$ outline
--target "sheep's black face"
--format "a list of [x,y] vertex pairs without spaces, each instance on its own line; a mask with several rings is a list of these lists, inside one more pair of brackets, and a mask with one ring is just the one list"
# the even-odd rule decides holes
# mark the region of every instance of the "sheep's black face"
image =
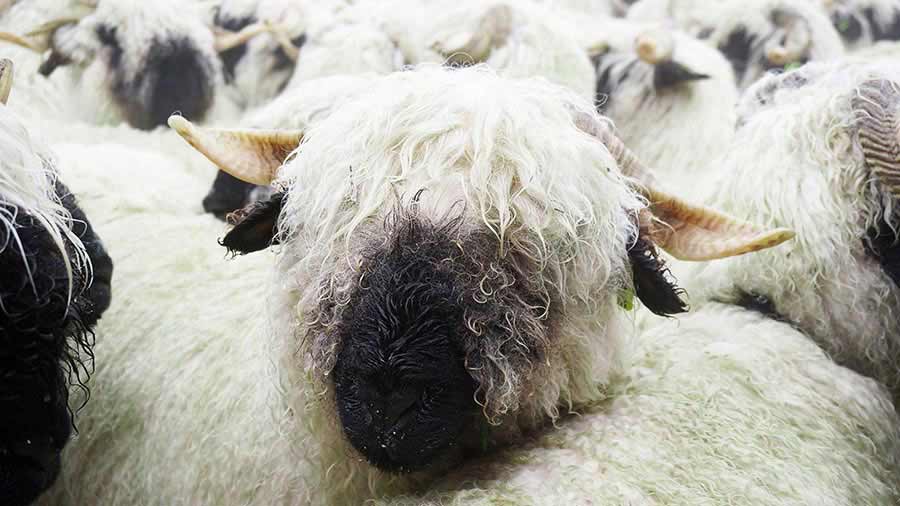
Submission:
[[269,186],[260,186],[242,181],[221,170],[217,174],[209,191],[202,201],[202,205],[205,212],[213,214],[218,218],[224,220],[227,215],[257,201],[262,200],[270,195],[271,191]]
[[373,465],[390,472],[412,472],[426,467],[459,442],[458,438],[475,412],[474,383],[465,367],[465,356],[457,341],[464,318],[453,279],[435,266],[441,256],[435,251],[423,251],[415,243],[399,245],[379,259],[367,274],[362,288],[345,315],[342,344],[333,373],[337,409],[346,437]]
[[708,75],[695,72],[686,66],[674,60],[667,60],[652,65],[641,61],[633,54],[617,52],[609,52],[592,56],[596,74],[595,101],[600,112],[607,113],[616,101],[617,95],[623,91],[641,95],[641,102],[662,95],[687,83],[708,78]]
[[[116,27],[101,24],[96,30],[98,39],[104,47],[108,65],[112,73],[111,90],[129,123],[139,129],[151,129],[165,124],[171,114],[177,111],[191,120],[202,120],[212,105],[215,85],[215,63],[197,48],[193,40],[185,36],[160,37],[147,41],[147,47],[140,50],[140,56],[125,53],[136,49],[123,47]],[[135,62],[125,62],[130,58],[140,58],[136,70],[131,68]]]
[[91,328],[109,304],[112,263],[74,199],[62,184],[56,187],[63,204],[79,222],[72,229],[83,241],[95,267],[94,286],[85,291],[85,273],[78,269],[73,270],[73,296],[69,303],[69,285],[63,256],[45,229],[32,217],[0,201],[0,212],[9,218],[15,229],[0,224],[0,505],[27,505],[54,483],[60,467],[60,453],[71,435],[72,423],[68,402],[69,379],[75,379],[81,388],[90,368],[90,350],[93,339]]

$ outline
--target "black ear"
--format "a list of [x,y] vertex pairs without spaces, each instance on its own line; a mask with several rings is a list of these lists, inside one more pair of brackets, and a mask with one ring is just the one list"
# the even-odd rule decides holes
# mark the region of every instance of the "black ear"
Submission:
[[286,195],[284,192],[277,192],[267,200],[253,203],[240,210],[230,214],[226,220],[235,226],[220,242],[231,254],[245,254],[265,249],[274,244],[279,244],[276,235],[278,218],[281,212]]
[[628,252],[632,267],[633,282],[635,294],[648,309],[655,314],[665,316],[686,312],[688,308],[687,303],[681,298],[685,293],[683,289],[676,285],[664,261],[660,258],[655,245],[643,234],[639,234],[638,238]]

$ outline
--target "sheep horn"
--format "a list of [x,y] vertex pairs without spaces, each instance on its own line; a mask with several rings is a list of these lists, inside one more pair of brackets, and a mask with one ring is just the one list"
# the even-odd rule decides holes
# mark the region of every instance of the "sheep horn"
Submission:
[[866,165],[887,188],[895,198],[900,199],[900,84],[882,79],[872,79],[863,83],[859,89],[858,93],[852,100],[852,108],[859,116],[859,142],[862,149]]
[[588,115],[582,115],[576,118],[576,125],[605,144],[624,174],[636,181],[638,189],[648,200],[649,206],[642,211],[640,218],[642,230],[646,231],[656,244],[677,259],[689,261],[702,261],[730,257],[752,252],[775,246],[794,237],[794,232],[782,228],[766,231],[753,225],[707,207],[693,205],[663,191],[653,175],[609,128]]
[[14,66],[12,61],[8,59],[0,59],[0,103],[6,104],[12,88],[14,72]]
[[260,185],[268,185],[274,180],[278,169],[284,161],[299,145],[303,137],[303,131],[248,130],[236,130],[197,128],[181,115],[171,115],[167,124],[193,147],[225,172],[245,182]]
[[492,6],[482,17],[474,33],[462,33],[453,37],[446,44],[439,41],[432,44],[432,48],[446,57],[450,63],[465,63],[468,59],[477,62],[485,62],[493,49],[505,45],[511,31],[513,13],[511,8],[506,4]]
[[639,58],[643,61],[649,64],[654,65],[671,59],[674,51],[674,39],[670,32],[662,30],[653,30],[642,33],[635,38],[635,48]]
[[269,32],[271,28],[269,24],[262,22],[258,22],[246,26],[238,32],[232,32],[224,30],[217,31],[215,38],[215,49],[219,52],[223,52],[246,43],[253,38],[260,34]]
[[283,51],[295,64],[299,58],[299,51],[298,47],[294,45],[287,33],[287,29],[282,25],[265,22],[269,32],[279,45]]
[[783,66],[793,62],[800,61],[812,43],[811,32],[810,28],[805,20],[801,19],[795,19],[787,22],[784,35],[783,43],[779,44],[775,42],[770,41],[766,50],[766,57],[773,65]]
[[38,53],[43,53],[46,48],[43,48],[37,43],[15,34],[7,32],[0,32],[0,41],[8,42]]

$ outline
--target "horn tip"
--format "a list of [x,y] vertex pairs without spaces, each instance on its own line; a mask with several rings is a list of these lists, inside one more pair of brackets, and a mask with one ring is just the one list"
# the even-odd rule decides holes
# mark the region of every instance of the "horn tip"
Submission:
[[167,123],[170,128],[174,130],[181,135],[184,136],[190,133],[193,129],[193,125],[185,118],[179,114],[172,114],[168,119]]

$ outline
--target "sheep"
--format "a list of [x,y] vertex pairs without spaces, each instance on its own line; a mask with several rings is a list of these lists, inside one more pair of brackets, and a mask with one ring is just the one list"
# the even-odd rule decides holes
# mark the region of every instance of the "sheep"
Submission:
[[896,0],[829,0],[824,2],[827,10],[835,26],[841,35],[847,47],[854,50],[866,47],[883,40],[900,40],[900,1]]
[[845,51],[840,36],[823,10],[808,0],[725,0],[713,2],[702,0],[639,0],[628,12],[628,19],[643,21],[664,21],[668,19],[678,28],[705,41],[720,50],[732,64],[739,88],[745,89],[769,70],[789,68],[812,60],[827,60],[841,57]]
[[[270,182],[283,160],[303,142],[281,170],[273,197],[239,214],[222,243],[236,253],[266,249],[272,241],[283,244],[275,259],[261,253],[221,266],[207,217],[162,216],[150,235],[130,218],[117,215],[117,193],[104,186],[91,189],[92,177],[79,177],[80,191],[108,221],[97,226],[109,239],[122,273],[112,318],[101,323],[96,353],[102,362],[92,381],[111,395],[91,402],[82,415],[80,439],[67,450],[65,471],[46,503],[196,504],[351,503],[433,476],[468,453],[518,440],[517,433],[541,426],[569,410],[603,398],[627,334],[631,290],[652,310],[670,314],[685,309],[678,292],[652,253],[655,234],[662,231],[660,243],[680,257],[710,258],[762,248],[788,238],[784,230],[765,232],[653,191],[654,213],[689,236],[636,225],[651,213],[609,153],[621,150],[589,101],[543,80],[508,80],[482,67],[458,70],[426,67],[371,80],[367,91],[335,109],[304,132],[202,130],[177,115],[170,126],[228,171],[258,185]],[[432,337],[409,335],[394,379],[417,378],[425,384],[406,384],[387,411],[411,420],[381,446],[366,444],[354,397],[375,393],[357,382],[366,337],[380,309],[405,319],[420,313]],[[148,269],[177,269],[178,275],[159,281]],[[177,260],[145,252],[152,247],[179,251]],[[362,270],[372,296],[354,290]],[[151,471],[175,460],[180,464],[177,473]],[[377,307],[382,296],[407,302]],[[425,407],[411,407],[426,388]],[[338,347],[339,334],[358,336]],[[162,327],[149,315],[168,314]],[[271,279],[274,286],[261,288],[260,276]],[[610,148],[581,128],[606,138]],[[382,428],[384,413],[370,413]],[[138,332],[119,332],[145,321]]]
[[177,111],[197,120],[231,114],[233,109],[225,100],[217,100],[217,92],[223,80],[221,66],[216,53],[213,33],[193,4],[184,7],[173,0],[147,2],[136,0],[70,0],[36,0],[16,4],[3,20],[6,30],[35,29],[27,34],[5,32],[0,37],[44,54],[36,71],[61,81],[60,89],[68,91],[78,111],[76,116],[97,123],[112,123],[124,121],[137,128],[150,129],[164,124],[170,114]]
[[788,226],[797,231],[797,240],[779,251],[763,252],[756,258],[729,260],[694,271],[687,270],[693,301],[744,301],[803,330],[839,363],[885,383],[897,403],[900,399],[900,328],[896,317],[900,301],[900,290],[896,259],[897,204],[894,177],[900,155],[897,112],[900,107],[900,70],[892,60],[869,63],[839,62],[805,66],[783,75],[767,77],[749,90],[740,107],[741,125],[733,143],[715,163],[723,168],[722,176],[706,201],[770,225]]
[[[26,506],[53,484],[60,470],[60,453],[69,440],[72,430],[69,388],[74,386],[76,394],[87,394],[85,383],[92,367],[92,329],[109,304],[112,264],[101,241],[74,197],[58,177],[51,154],[30,135],[22,119],[0,104],[0,272],[0,424],[0,503],[12,506]],[[0,59],[0,103],[5,104],[12,84],[12,61]],[[86,402],[87,395],[75,395],[73,405]]]
[[[277,95],[285,87],[293,72],[301,49],[306,40],[305,12],[301,5],[283,0],[224,0],[216,8],[213,22],[216,28],[236,33],[231,41],[221,38],[218,48],[223,67],[224,78],[237,95],[235,101],[245,108],[261,105]],[[268,32],[269,37],[258,36],[250,40],[245,40],[247,36],[260,32]]]
[[660,179],[682,195],[692,196],[703,186],[697,182],[708,179],[702,175],[712,168],[701,162],[707,156],[711,157],[729,143],[733,135],[736,119],[733,108],[739,97],[730,65],[718,51],[685,34],[656,26],[616,20],[605,20],[602,25],[602,36],[585,40],[585,45],[593,48],[593,60],[597,70],[596,100],[600,112],[614,121],[620,137],[639,158],[650,166],[658,168]]

